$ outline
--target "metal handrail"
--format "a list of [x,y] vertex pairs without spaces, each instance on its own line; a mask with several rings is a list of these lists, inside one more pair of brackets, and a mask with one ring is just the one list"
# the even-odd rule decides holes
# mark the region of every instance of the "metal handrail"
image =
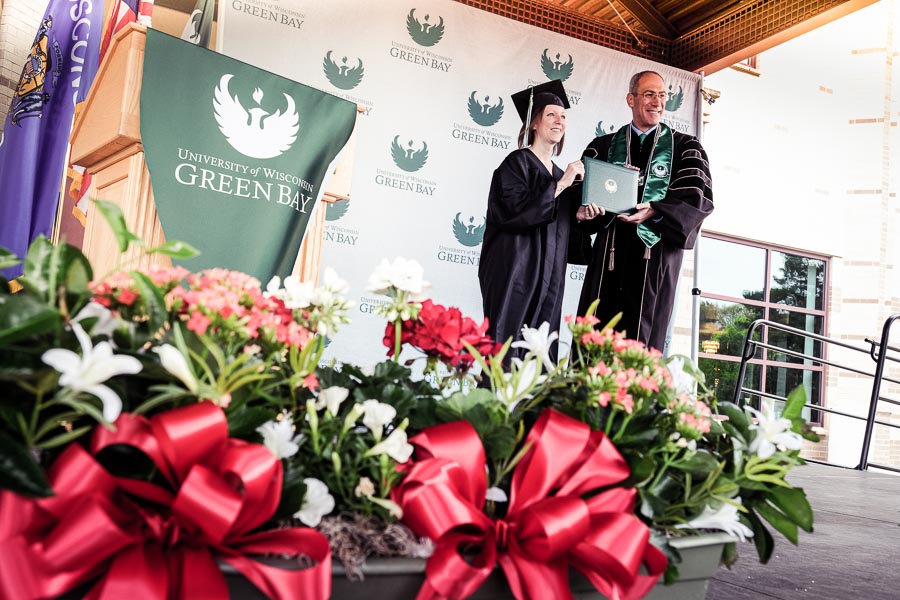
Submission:
[[[760,349],[777,351],[782,354],[810,361],[812,365],[826,365],[873,378],[873,384],[866,417],[832,409],[807,402],[804,407],[811,409],[866,422],[858,470],[866,470],[869,466],[894,471],[894,468],[870,463],[868,459],[875,424],[900,429],[900,425],[876,419],[878,403],[884,402],[900,406],[900,401],[881,396],[881,385],[884,380],[894,383],[900,383],[900,381],[884,376],[884,368],[887,360],[900,364],[900,358],[889,356],[891,351],[900,353],[900,349],[888,344],[892,327],[896,321],[900,319],[900,313],[887,318],[882,328],[882,335],[879,342],[866,337],[869,347],[865,348],[845,342],[764,319],[758,319],[752,322],[748,328],[735,390],[734,403],[741,405],[741,395],[746,393],[759,397],[784,402],[786,398],[744,386],[747,366]],[[875,361],[875,369],[873,373],[833,361],[780,347],[761,341],[768,338],[760,331],[760,340],[753,339],[757,332],[762,329],[771,330],[778,330],[831,345],[838,346],[867,355]],[[796,365],[800,368],[811,365]]]

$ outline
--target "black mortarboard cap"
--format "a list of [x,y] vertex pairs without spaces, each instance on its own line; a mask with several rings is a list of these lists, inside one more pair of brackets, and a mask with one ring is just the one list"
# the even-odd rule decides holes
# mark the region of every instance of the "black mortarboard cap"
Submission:
[[[529,120],[529,113],[533,115],[539,113],[548,105],[556,105],[568,109],[570,105],[564,88],[560,80],[552,80],[512,94],[512,99],[522,122]],[[529,100],[533,101],[529,112]]]

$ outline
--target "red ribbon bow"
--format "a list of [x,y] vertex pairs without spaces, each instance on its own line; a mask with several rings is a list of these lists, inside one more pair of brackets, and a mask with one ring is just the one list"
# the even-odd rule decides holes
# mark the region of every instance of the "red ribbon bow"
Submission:
[[[229,564],[271,598],[325,600],[331,593],[331,557],[327,539],[313,529],[297,528],[250,533],[274,515],[281,497],[283,466],[264,446],[229,438],[224,412],[212,403],[205,402],[162,413],[150,419],[125,413],[117,420],[115,432],[99,426],[92,437],[90,453],[78,444],[71,444],[50,467],[49,478],[57,496],[39,500],[27,499],[6,491],[0,494],[0,599],[52,598],[99,576],[87,598],[105,600],[128,598],[228,598],[227,585],[216,560]],[[95,460],[95,455],[123,444],[139,449],[152,461],[165,483],[160,484],[114,476]],[[318,564],[302,571],[267,566],[248,557],[252,554],[306,555]]]
[[[601,592],[613,600],[640,599],[650,590],[667,565],[665,555],[649,543],[650,531],[633,513],[636,490],[615,487],[584,500],[582,496],[624,480],[630,472],[626,463],[606,435],[550,408],[542,413],[525,441],[533,446],[514,470],[507,517],[491,521],[482,511],[486,493],[485,455],[480,439],[471,424],[461,421],[428,428],[411,440],[417,448],[415,461],[393,496],[403,510],[405,523],[417,534],[431,538],[437,547],[426,565],[426,581],[418,595],[418,600],[466,598],[477,590],[499,561],[512,591],[518,600],[572,599],[568,583],[568,566],[576,568]],[[463,556],[459,549],[477,550],[476,556]],[[648,574],[638,573],[642,563]]]

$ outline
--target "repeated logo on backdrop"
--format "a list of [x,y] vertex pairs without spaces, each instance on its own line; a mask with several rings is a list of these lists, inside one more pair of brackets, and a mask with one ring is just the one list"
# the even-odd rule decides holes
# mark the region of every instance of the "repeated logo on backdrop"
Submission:
[[549,49],[545,49],[541,57],[541,66],[542,70],[549,80],[557,79],[564,82],[571,76],[574,69],[574,62],[571,54],[568,55],[568,60],[564,59],[560,53],[556,53],[554,58],[548,55]]
[[[358,87],[364,79],[365,73],[364,62],[361,57],[350,57],[343,55],[337,58],[335,51],[328,49],[324,55],[322,64],[323,72],[329,83],[339,90],[349,91]],[[338,92],[335,95],[355,103],[363,109],[363,115],[368,117],[373,107],[373,102],[368,99],[350,95],[345,93]]]
[[360,238],[360,233],[359,229],[335,223],[342,219],[348,212],[350,208],[350,200],[341,200],[339,201],[325,204],[326,216],[326,220],[323,238],[325,242],[348,246],[357,246]]
[[508,136],[489,129],[499,124],[504,113],[505,105],[502,97],[485,94],[478,90],[473,90],[468,96],[466,104],[466,110],[471,121],[480,128],[454,122],[451,134],[453,139],[472,144],[503,150],[509,150],[512,139]]
[[389,145],[391,157],[394,165],[404,172],[397,172],[390,169],[376,169],[375,183],[380,186],[424,196],[432,197],[437,189],[437,183],[423,177],[418,173],[426,164],[429,158],[428,143],[424,140],[417,140],[409,138],[404,139],[398,134],[393,137]]
[[[547,80],[559,80],[563,83],[571,106],[577,106],[580,102],[582,93],[574,88],[570,79],[575,71],[575,60],[571,53],[545,48],[539,58],[540,68]],[[546,82],[543,80],[528,79],[528,85],[533,86]]]
[[415,45],[394,40],[389,51],[390,56],[400,61],[410,63],[421,69],[428,71],[448,72],[452,66],[453,59],[430,50],[441,42],[447,30],[443,16],[427,14],[419,16],[416,8],[411,8],[406,18],[405,25],[409,38]]
[[421,22],[414,15],[416,9],[411,9],[407,17],[406,26],[410,37],[418,44],[425,47],[433,46],[441,40],[444,34],[444,22],[442,17],[438,17],[438,23],[429,23],[430,16],[426,14]]
[[612,133],[617,130],[617,126],[609,124],[604,125],[604,123],[601,119],[598,123],[595,129],[595,136],[600,137]]
[[691,131],[691,122],[689,118],[679,114],[681,108],[683,107],[685,94],[684,87],[681,83],[676,82],[667,84],[667,91],[668,97],[664,106],[663,121],[675,131],[686,132]]
[[306,17],[304,14],[286,7],[282,7],[277,4],[260,0],[232,0],[229,2],[231,10],[242,13],[269,23],[275,23],[282,26],[300,30],[306,21]]
[[478,216],[457,212],[450,224],[449,230],[453,233],[454,245],[448,236],[448,245],[439,244],[437,248],[437,257],[439,261],[454,264],[466,266],[478,266],[480,261],[480,245],[482,244],[487,220],[482,216]]
[[323,60],[323,69],[327,79],[336,87],[343,90],[349,90],[355,88],[361,81],[364,75],[363,61],[358,58],[356,66],[349,65],[347,56],[342,57],[339,64],[332,59],[332,51],[329,50]]

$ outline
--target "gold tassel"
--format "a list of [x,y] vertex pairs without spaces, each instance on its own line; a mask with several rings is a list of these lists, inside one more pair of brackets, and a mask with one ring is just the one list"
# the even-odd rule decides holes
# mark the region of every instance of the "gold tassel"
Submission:
[[613,271],[615,267],[614,256],[615,258],[615,239],[616,227],[614,223],[613,226],[611,245],[609,255],[608,270]]

